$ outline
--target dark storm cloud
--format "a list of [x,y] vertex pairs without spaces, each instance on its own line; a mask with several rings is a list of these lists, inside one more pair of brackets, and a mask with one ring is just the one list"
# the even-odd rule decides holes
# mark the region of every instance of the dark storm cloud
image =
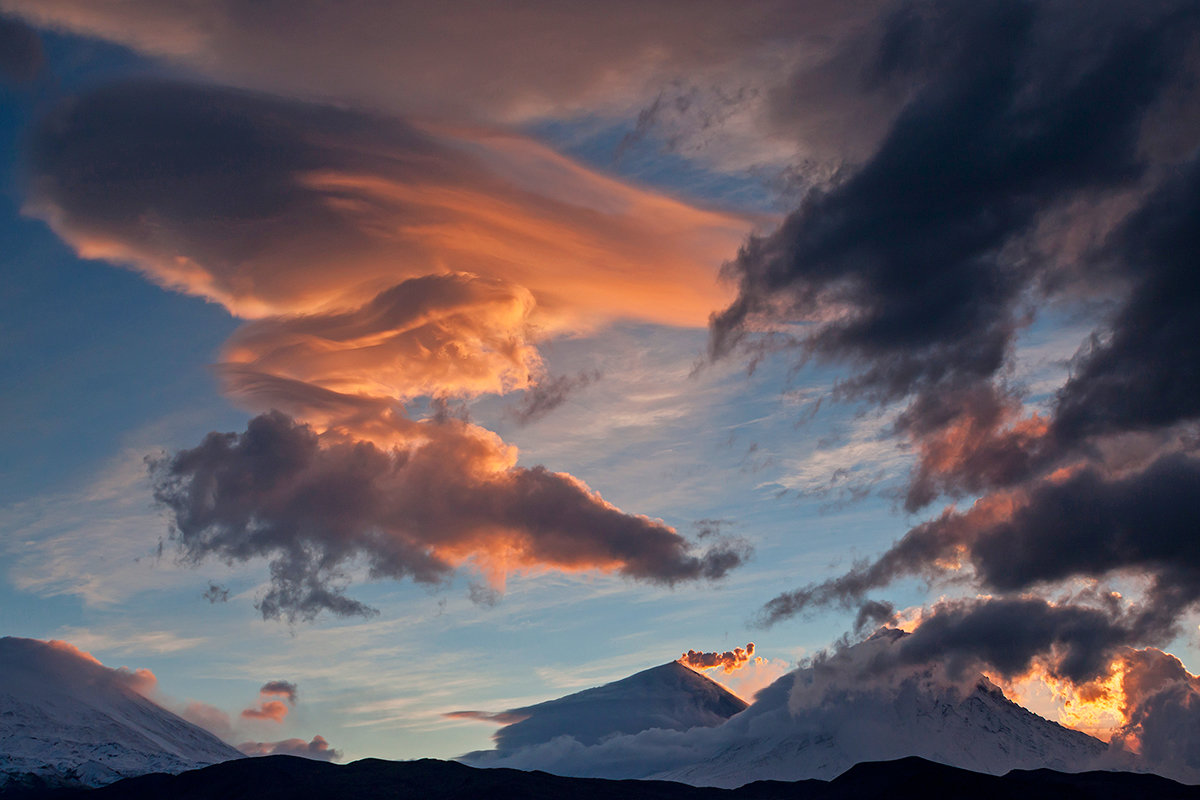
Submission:
[[[884,660],[906,664],[937,663],[944,665],[952,675],[963,676],[988,667],[1008,679],[1027,673],[1037,660],[1052,674],[1078,683],[1104,676],[1120,649],[1139,641],[1165,641],[1174,631],[1157,617],[1132,611],[1125,612],[1079,604],[1056,604],[1032,596],[939,602],[930,609],[913,632],[897,641]],[[891,666],[883,662],[876,667]]]
[[[719,356],[744,339],[749,325],[808,322],[800,338],[809,355],[852,362],[858,370],[842,391],[885,399],[950,389],[990,378],[1004,365],[1018,321],[1022,290],[1035,278],[1035,265],[1003,257],[1004,244],[1028,230],[1042,209],[1079,191],[1123,185],[1138,178],[1143,168],[1137,158],[1139,123],[1171,73],[1181,48],[1176,35],[1182,11],[1110,27],[1053,30],[1059,19],[1040,20],[1038,4],[1026,2],[935,4],[935,12],[916,20],[907,11],[894,18],[879,71],[907,70],[915,52],[929,59],[923,87],[901,113],[875,155],[840,187],[813,195],[770,236],[752,238],[726,270],[739,286],[738,300],[712,319],[712,352]],[[1049,34],[1089,39],[1093,49],[1069,69],[1042,50]]]
[[0,79],[20,83],[31,81],[38,75],[44,63],[44,55],[41,40],[37,32],[21,21],[0,15]]
[[[868,85],[904,79],[912,94],[874,155],[836,187],[814,192],[770,235],[752,237],[725,270],[740,288],[736,301],[711,319],[711,354],[792,343],[808,358],[849,364],[854,372],[835,387],[836,395],[880,402],[908,400],[895,432],[912,440],[918,459],[904,501],[913,512],[944,494],[967,495],[1018,484],[1058,463],[1078,446],[1079,433],[1168,424],[1196,413],[1193,369],[1178,377],[1179,366],[1193,363],[1196,282],[1191,276],[1196,199],[1191,167],[1165,185],[1109,242],[1074,263],[1058,263],[1043,238],[1068,235],[1083,211],[1047,227],[1045,215],[1158,181],[1164,169],[1147,161],[1146,140],[1162,126],[1162,98],[1186,82],[1200,14],[1191,4],[1112,4],[1099,9],[1073,2],[900,3],[887,21],[863,72]],[[1022,419],[1022,389],[1009,383],[1015,335],[1045,299],[1132,285],[1132,296],[1118,308],[1111,332],[1103,329],[1059,398],[1060,417],[1047,437],[1047,419]],[[1143,363],[1151,372],[1143,383],[1137,373]]]
[[565,375],[551,376],[543,379],[526,391],[521,401],[511,412],[512,417],[519,425],[525,425],[536,421],[546,416],[576,394],[601,378],[600,371],[579,372],[575,376]]
[[258,605],[265,618],[310,619],[323,610],[340,615],[370,614],[371,609],[341,593],[351,562],[365,563],[372,578],[412,579],[426,584],[443,581],[468,559],[500,579],[509,568],[544,566],[567,570],[604,570],[659,584],[720,577],[745,559],[745,550],[718,544],[695,556],[688,541],[661,522],[620,512],[571,476],[540,468],[493,467],[484,461],[492,452],[467,424],[454,419],[418,424],[430,441],[412,450],[386,450],[368,442],[318,436],[312,429],[276,412],[253,418],[244,434],[210,434],[200,446],[154,462],[155,496],[171,513],[184,558],[195,563],[211,556],[230,561],[270,558],[271,583]]
[[1059,391],[1053,433],[1068,442],[1087,435],[1164,427],[1200,416],[1200,161],[1194,159],[1173,169],[1173,174],[1113,236],[1107,255],[1133,285],[1129,299],[1118,311],[1110,327],[1079,360],[1069,381]]
[[[1192,425],[1200,414],[1200,169],[1191,152],[1200,141],[1194,121],[1163,117],[1183,86],[1194,84],[1200,8],[1182,3],[1092,5],[1053,3],[902,4],[885,29],[873,70],[883,81],[903,72],[918,86],[875,155],[837,187],[812,195],[773,235],[751,239],[727,270],[739,283],[739,298],[712,321],[712,350],[717,355],[756,340],[751,331],[774,328],[799,341],[807,357],[850,364],[855,372],[839,388],[841,396],[906,402],[895,431],[910,440],[918,458],[903,501],[912,512],[945,495],[979,497],[969,510],[950,509],[915,527],[879,557],[857,563],[841,576],[778,595],[759,612],[766,625],[828,605],[858,612],[856,627],[891,619],[891,605],[867,596],[904,576],[971,584],[1002,596],[983,605],[939,608],[904,646],[983,660],[1010,674],[1034,658],[1059,653],[1064,677],[1079,681],[1111,656],[1113,647],[1161,640],[1200,599],[1200,565],[1193,542],[1199,523],[1200,464]],[[1011,382],[1013,337],[1048,302],[1066,302],[1093,314],[1096,330],[1045,414],[1028,415],[1022,387]],[[1076,605],[1053,606],[1022,596],[1072,579],[1103,580],[1131,573],[1148,579],[1136,614]],[[1053,217],[1074,205],[1087,209],[1124,192],[1124,210],[1103,222],[1070,259],[1053,239],[1071,237],[1084,219]],[[1187,146],[1166,150],[1152,145],[1166,127]],[[1013,649],[988,651],[988,636]]]
[[1146,468],[1122,477],[1109,478],[1088,467],[1060,480],[1041,483],[1013,509],[995,514],[985,503],[965,512],[948,511],[938,518],[918,525],[876,560],[856,566],[840,577],[777,596],[763,608],[762,620],[770,624],[808,609],[828,605],[851,606],[870,592],[903,577],[953,575],[959,558],[973,566],[975,579],[988,591],[1009,592],[1039,588],[1076,577],[1102,579],[1126,569],[1151,578],[1148,600],[1158,612],[1171,620],[1200,600],[1200,551],[1194,542],[1200,526],[1200,459],[1181,453],[1160,458]]

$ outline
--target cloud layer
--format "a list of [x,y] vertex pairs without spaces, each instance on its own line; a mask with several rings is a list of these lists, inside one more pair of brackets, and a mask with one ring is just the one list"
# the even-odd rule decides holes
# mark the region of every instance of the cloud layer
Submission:
[[[128,83],[93,90],[48,114],[32,140],[29,207],[83,255],[129,265],[165,287],[207,298],[248,319],[224,347],[216,371],[229,397],[261,415],[241,434],[213,435],[196,448],[153,460],[157,499],[170,511],[186,560],[269,558],[272,582],[258,604],[264,616],[308,620],[321,611],[361,615],[371,610],[342,593],[356,563],[373,577],[441,583],[467,563],[499,587],[513,570],[603,570],[661,583],[720,577],[745,559],[745,549],[718,544],[698,553],[671,528],[645,517],[623,514],[571,475],[516,466],[516,449],[449,411],[448,400],[529,390],[528,420],[550,412],[571,387],[545,375],[536,345],[544,338],[622,318],[697,326],[725,292],[716,283],[716,265],[748,229],[747,219],[701,209],[600,176],[523,137],[478,129],[422,125],[376,114],[199,85]],[[425,420],[412,419],[404,406],[421,399],[439,411]]]
[[[933,606],[903,651],[935,639],[945,658],[985,659],[1005,672],[1026,668],[1031,658],[1051,659],[1071,680],[1086,680],[1106,670],[1118,647],[1167,643],[1200,597],[1200,571],[1186,543],[1197,526],[1197,353],[1200,287],[1194,268],[1200,227],[1200,123],[1172,110],[1194,101],[1200,16],[1190,3],[1111,3],[1102,8],[1065,2],[899,3],[884,19],[870,62],[881,79],[909,75],[913,90],[872,155],[831,185],[811,192],[775,232],[751,237],[725,271],[738,285],[738,298],[710,321],[712,355],[783,348],[852,370],[835,391],[836,398],[900,409],[894,432],[918,455],[903,501],[913,513],[944,497],[973,500],[916,525],[882,555],[855,565],[842,576],[779,595],[762,608],[762,621],[772,623],[829,605],[858,610],[858,627],[894,618],[891,605],[868,595],[908,576],[985,590],[993,598]],[[1054,395],[1034,399],[1014,377],[1018,338],[1043,315],[1065,313],[1090,320],[1094,333],[1074,357],[1070,374]],[[1148,587],[1131,601],[1114,605],[1102,585],[1133,577]],[[1053,603],[1043,597],[1080,579],[1099,584],[1086,596]],[[979,652],[1002,640],[1010,652]]]

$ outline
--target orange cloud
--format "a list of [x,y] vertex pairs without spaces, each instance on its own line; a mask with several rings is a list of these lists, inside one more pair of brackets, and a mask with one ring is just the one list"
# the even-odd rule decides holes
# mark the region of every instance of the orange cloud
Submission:
[[[571,475],[515,465],[515,452],[492,433],[451,416],[416,422],[398,415],[373,419],[379,426],[365,431],[361,419],[349,434],[336,425],[320,433],[277,412],[254,418],[244,434],[211,434],[197,447],[155,462],[156,497],[172,512],[185,557],[197,562],[207,557],[238,560],[271,558],[271,587],[259,602],[264,616],[306,620],[323,610],[341,614],[369,614],[372,610],[342,595],[342,569],[351,562],[366,565],[372,576],[437,583],[447,579],[457,567],[468,563],[500,587],[513,571],[548,569],[566,571],[603,570],[662,584],[720,578],[748,555],[741,545],[717,542],[702,551],[661,521],[622,512]],[[376,445],[362,436],[381,438],[391,432],[391,446]]]
[[[137,85],[98,91],[62,108],[43,129],[36,151],[30,212],[47,220],[81,255],[133,266],[161,285],[221,303],[237,316],[248,318],[354,310],[405,280],[456,271],[507,284],[518,296],[517,323],[529,316],[545,331],[583,328],[613,318],[628,318],[674,325],[704,326],[711,310],[729,300],[729,290],[717,282],[717,271],[754,225],[748,218],[699,208],[605,177],[523,137],[487,131],[423,127],[374,115],[200,87]],[[220,142],[223,167],[198,179],[190,165]],[[147,115],[180,135],[144,143]],[[109,148],[99,157],[74,147],[86,140]],[[107,187],[103,200],[87,188],[94,177]],[[144,168],[156,172],[152,184],[136,178]]]
[[676,661],[697,670],[705,670],[720,667],[725,674],[732,673],[750,663],[755,651],[755,643],[748,643],[745,648],[736,648],[730,651],[720,652],[705,652],[690,650],[683,654]]
[[289,707],[282,701],[273,700],[261,702],[258,706],[245,709],[240,713],[242,718],[257,720],[268,720],[278,723],[282,722],[289,712]]
[[131,669],[123,666],[116,668],[107,667],[98,659],[90,653],[79,648],[68,642],[60,640],[49,640],[43,643],[54,649],[102,668],[106,674],[139,694],[149,698],[157,688],[157,678],[151,670],[145,668]]
[[342,752],[332,748],[324,737],[317,735],[310,742],[297,738],[292,738],[274,742],[244,742],[237,746],[240,751],[248,756],[291,755],[325,761],[331,761],[341,758]]
[[[717,544],[701,554],[663,522],[619,511],[573,475],[517,467],[517,451],[489,430],[439,413],[426,420],[410,419],[404,404],[421,397],[437,402],[533,388],[545,374],[536,345],[548,336],[584,330],[618,318],[700,327],[726,296],[716,272],[751,227],[747,219],[702,209],[607,178],[522,137],[476,130],[421,127],[372,114],[199,86],[132,84],[92,92],[61,108],[40,130],[33,152],[32,210],[84,255],[130,265],[162,285],[220,303],[248,321],[226,344],[218,370],[226,394],[261,415],[243,435],[211,436],[199,447],[156,462],[156,496],[173,514],[189,557],[272,558],[272,586],[259,605],[264,615],[306,619],[322,609],[345,615],[371,611],[341,594],[344,567],[354,555],[365,557],[373,576],[436,582],[466,564],[499,588],[515,570],[604,570],[664,583],[718,577],[742,562],[746,549]],[[231,462],[249,458],[244,467],[261,474],[253,489],[225,481]],[[267,437],[276,460],[265,464],[248,450],[256,438]],[[279,709],[250,709],[259,718],[277,718]],[[232,513],[215,516],[202,495]],[[198,492],[201,481],[220,484]]]

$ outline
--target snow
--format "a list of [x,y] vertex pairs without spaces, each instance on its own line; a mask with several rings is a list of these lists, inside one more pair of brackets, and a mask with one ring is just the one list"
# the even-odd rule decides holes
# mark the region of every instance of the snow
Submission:
[[[908,666],[886,674],[858,673],[853,665],[869,663],[887,649],[896,637],[880,637],[848,649],[835,670],[797,669],[758,693],[752,705],[719,725],[707,727],[647,724],[642,730],[613,733],[609,720],[622,715],[624,706],[678,705],[678,696],[656,700],[618,691],[624,680],[601,688],[595,705],[574,704],[569,724],[553,730],[548,717],[533,741],[517,743],[502,730],[496,739],[506,745],[495,750],[468,754],[460,759],[471,765],[542,770],[566,776],[669,779],[704,786],[735,787],[757,780],[832,779],[857,763],[914,756],[986,773],[1003,774],[1012,769],[1050,768],[1065,771],[1121,767],[1110,759],[1105,743],[1042,718],[1007,699],[999,689],[977,675],[970,681],[951,681],[936,668]],[[593,724],[604,733],[578,736]]]
[[677,662],[669,662],[615,682],[535,705],[511,710],[507,714],[525,717],[522,721],[503,727],[495,736],[497,750],[512,750],[567,735],[584,744],[594,744],[613,734],[630,734],[653,728],[680,730],[719,725],[748,706],[745,702],[712,680]]
[[38,780],[55,785],[99,786],[121,778],[153,772],[174,773],[244,756],[210,733],[186,721],[144,697],[132,688],[140,676],[108,668],[71,648],[34,640],[0,637],[0,788],[8,783]]

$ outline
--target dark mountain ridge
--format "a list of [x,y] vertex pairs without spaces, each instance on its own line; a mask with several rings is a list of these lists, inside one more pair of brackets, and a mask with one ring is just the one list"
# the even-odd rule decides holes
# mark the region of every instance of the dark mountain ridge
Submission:
[[366,759],[339,766],[285,755],[232,761],[175,775],[155,774],[126,779],[95,790],[23,790],[0,793],[5,800],[212,800],[299,800],[414,798],[425,800],[555,800],[566,797],[576,800],[843,800],[852,798],[1010,800],[1070,800],[1074,798],[1159,798],[1163,800],[1200,800],[1200,786],[1187,786],[1156,775],[1100,771],[1071,774],[1045,770],[1015,770],[1002,776],[981,774],[912,757],[894,761],[861,763],[831,781],[809,780],[794,782],[758,781],[736,789],[697,787],[673,782],[574,778],[507,769],[478,769],[454,762],[433,760],[397,761]]

